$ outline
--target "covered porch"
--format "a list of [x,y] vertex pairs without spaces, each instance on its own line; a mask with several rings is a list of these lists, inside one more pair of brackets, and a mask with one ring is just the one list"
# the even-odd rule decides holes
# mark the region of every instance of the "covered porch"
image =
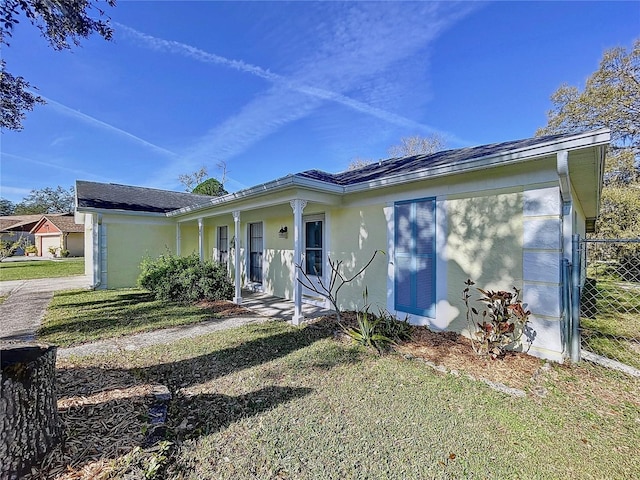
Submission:
[[[242,290],[242,306],[247,308],[257,313],[262,316],[281,319],[289,322],[295,313],[295,306],[293,301],[269,295],[264,293],[247,290]],[[302,313],[305,319],[312,319],[324,316],[333,315],[335,312],[310,303],[302,303]]]
[[329,225],[331,208],[341,202],[338,192],[321,192],[298,188],[290,188],[266,198],[254,199],[240,198],[235,201],[216,202],[214,197],[211,204],[197,209],[183,209],[169,215],[176,217],[176,254],[186,254],[197,252],[201,260],[212,260],[225,264],[235,287],[234,303],[248,307],[259,306],[270,316],[287,319],[297,326],[307,317],[317,316],[319,311],[328,312],[329,303],[311,289],[306,289],[301,281],[327,285],[329,278],[328,254],[330,245]]

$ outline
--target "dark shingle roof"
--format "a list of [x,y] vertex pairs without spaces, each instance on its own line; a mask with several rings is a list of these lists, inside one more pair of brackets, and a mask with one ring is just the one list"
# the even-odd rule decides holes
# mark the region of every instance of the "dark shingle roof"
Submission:
[[28,231],[42,218],[43,214],[35,214],[31,215],[20,215],[4,216],[0,216],[0,231]]
[[317,170],[309,170],[296,175],[303,177],[343,186],[375,180],[393,175],[414,172],[431,168],[457,164],[484,157],[492,156],[533,146],[560,138],[566,135],[553,135],[506,142],[452,150],[447,150],[428,155],[419,155],[389,159],[374,163],[358,169],[333,174]]
[[121,210],[141,212],[163,213],[182,208],[200,205],[211,201],[211,197],[202,195],[133,186],[82,181],[76,181],[77,208],[88,208]]
[[45,215],[50,218],[67,215],[62,213],[55,213],[53,214],[34,214],[22,215],[0,216],[0,231],[18,231],[29,232]]
[[57,227],[61,232],[66,233],[80,233],[84,232],[84,225],[76,224],[74,219],[74,215],[62,215],[58,216],[52,215],[45,215],[44,217]]

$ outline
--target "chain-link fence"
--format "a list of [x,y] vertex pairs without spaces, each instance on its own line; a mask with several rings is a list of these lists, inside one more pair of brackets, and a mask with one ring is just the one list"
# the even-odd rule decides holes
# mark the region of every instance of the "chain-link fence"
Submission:
[[581,348],[587,352],[640,369],[640,239],[632,240],[583,240],[581,244],[582,248],[582,274],[583,278],[580,307]]

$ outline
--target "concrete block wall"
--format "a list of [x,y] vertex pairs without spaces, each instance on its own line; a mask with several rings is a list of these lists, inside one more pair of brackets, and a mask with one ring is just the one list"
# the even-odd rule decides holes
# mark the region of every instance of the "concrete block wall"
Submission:
[[531,311],[530,324],[536,335],[529,351],[532,355],[557,361],[563,361],[565,357],[562,318],[561,278],[562,240],[562,205],[559,188],[555,186],[524,191],[523,222],[523,300]]

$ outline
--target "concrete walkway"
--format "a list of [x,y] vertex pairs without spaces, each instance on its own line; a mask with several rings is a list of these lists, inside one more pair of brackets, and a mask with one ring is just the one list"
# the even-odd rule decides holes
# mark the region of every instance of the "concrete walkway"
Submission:
[[0,342],[15,341],[35,341],[35,333],[41,322],[47,307],[51,301],[54,291],[78,289],[89,289],[90,281],[88,277],[81,275],[79,276],[26,280],[6,281],[0,281],[0,295],[9,297],[0,306]]
[[[294,306],[293,302],[280,298],[258,293],[243,291],[243,301],[242,306],[256,314],[252,315],[209,320],[193,325],[161,329],[112,339],[108,339],[67,348],[59,348],[57,354],[59,358],[68,358],[74,356],[81,356],[96,355],[121,351],[131,351],[154,345],[171,343],[180,339],[192,338],[214,332],[254,323],[260,323],[275,319],[290,321],[294,312]],[[313,305],[303,304],[303,311],[305,318],[310,319],[333,313]]]
[[[275,318],[289,321],[292,317],[294,309],[293,302],[259,293],[244,292],[242,306],[255,313],[253,315],[210,320],[194,325],[163,329],[89,343],[73,347],[58,349],[58,357],[82,356],[137,349],[153,345],[170,343],[180,339],[191,338],[209,333],[252,323],[258,323]],[[36,340],[36,333],[55,291],[75,289],[89,288],[89,279],[84,276],[0,282],[0,295],[10,295],[0,306],[0,342],[31,341]],[[304,304],[303,309],[305,317],[310,318],[331,314],[331,312],[312,305]]]

